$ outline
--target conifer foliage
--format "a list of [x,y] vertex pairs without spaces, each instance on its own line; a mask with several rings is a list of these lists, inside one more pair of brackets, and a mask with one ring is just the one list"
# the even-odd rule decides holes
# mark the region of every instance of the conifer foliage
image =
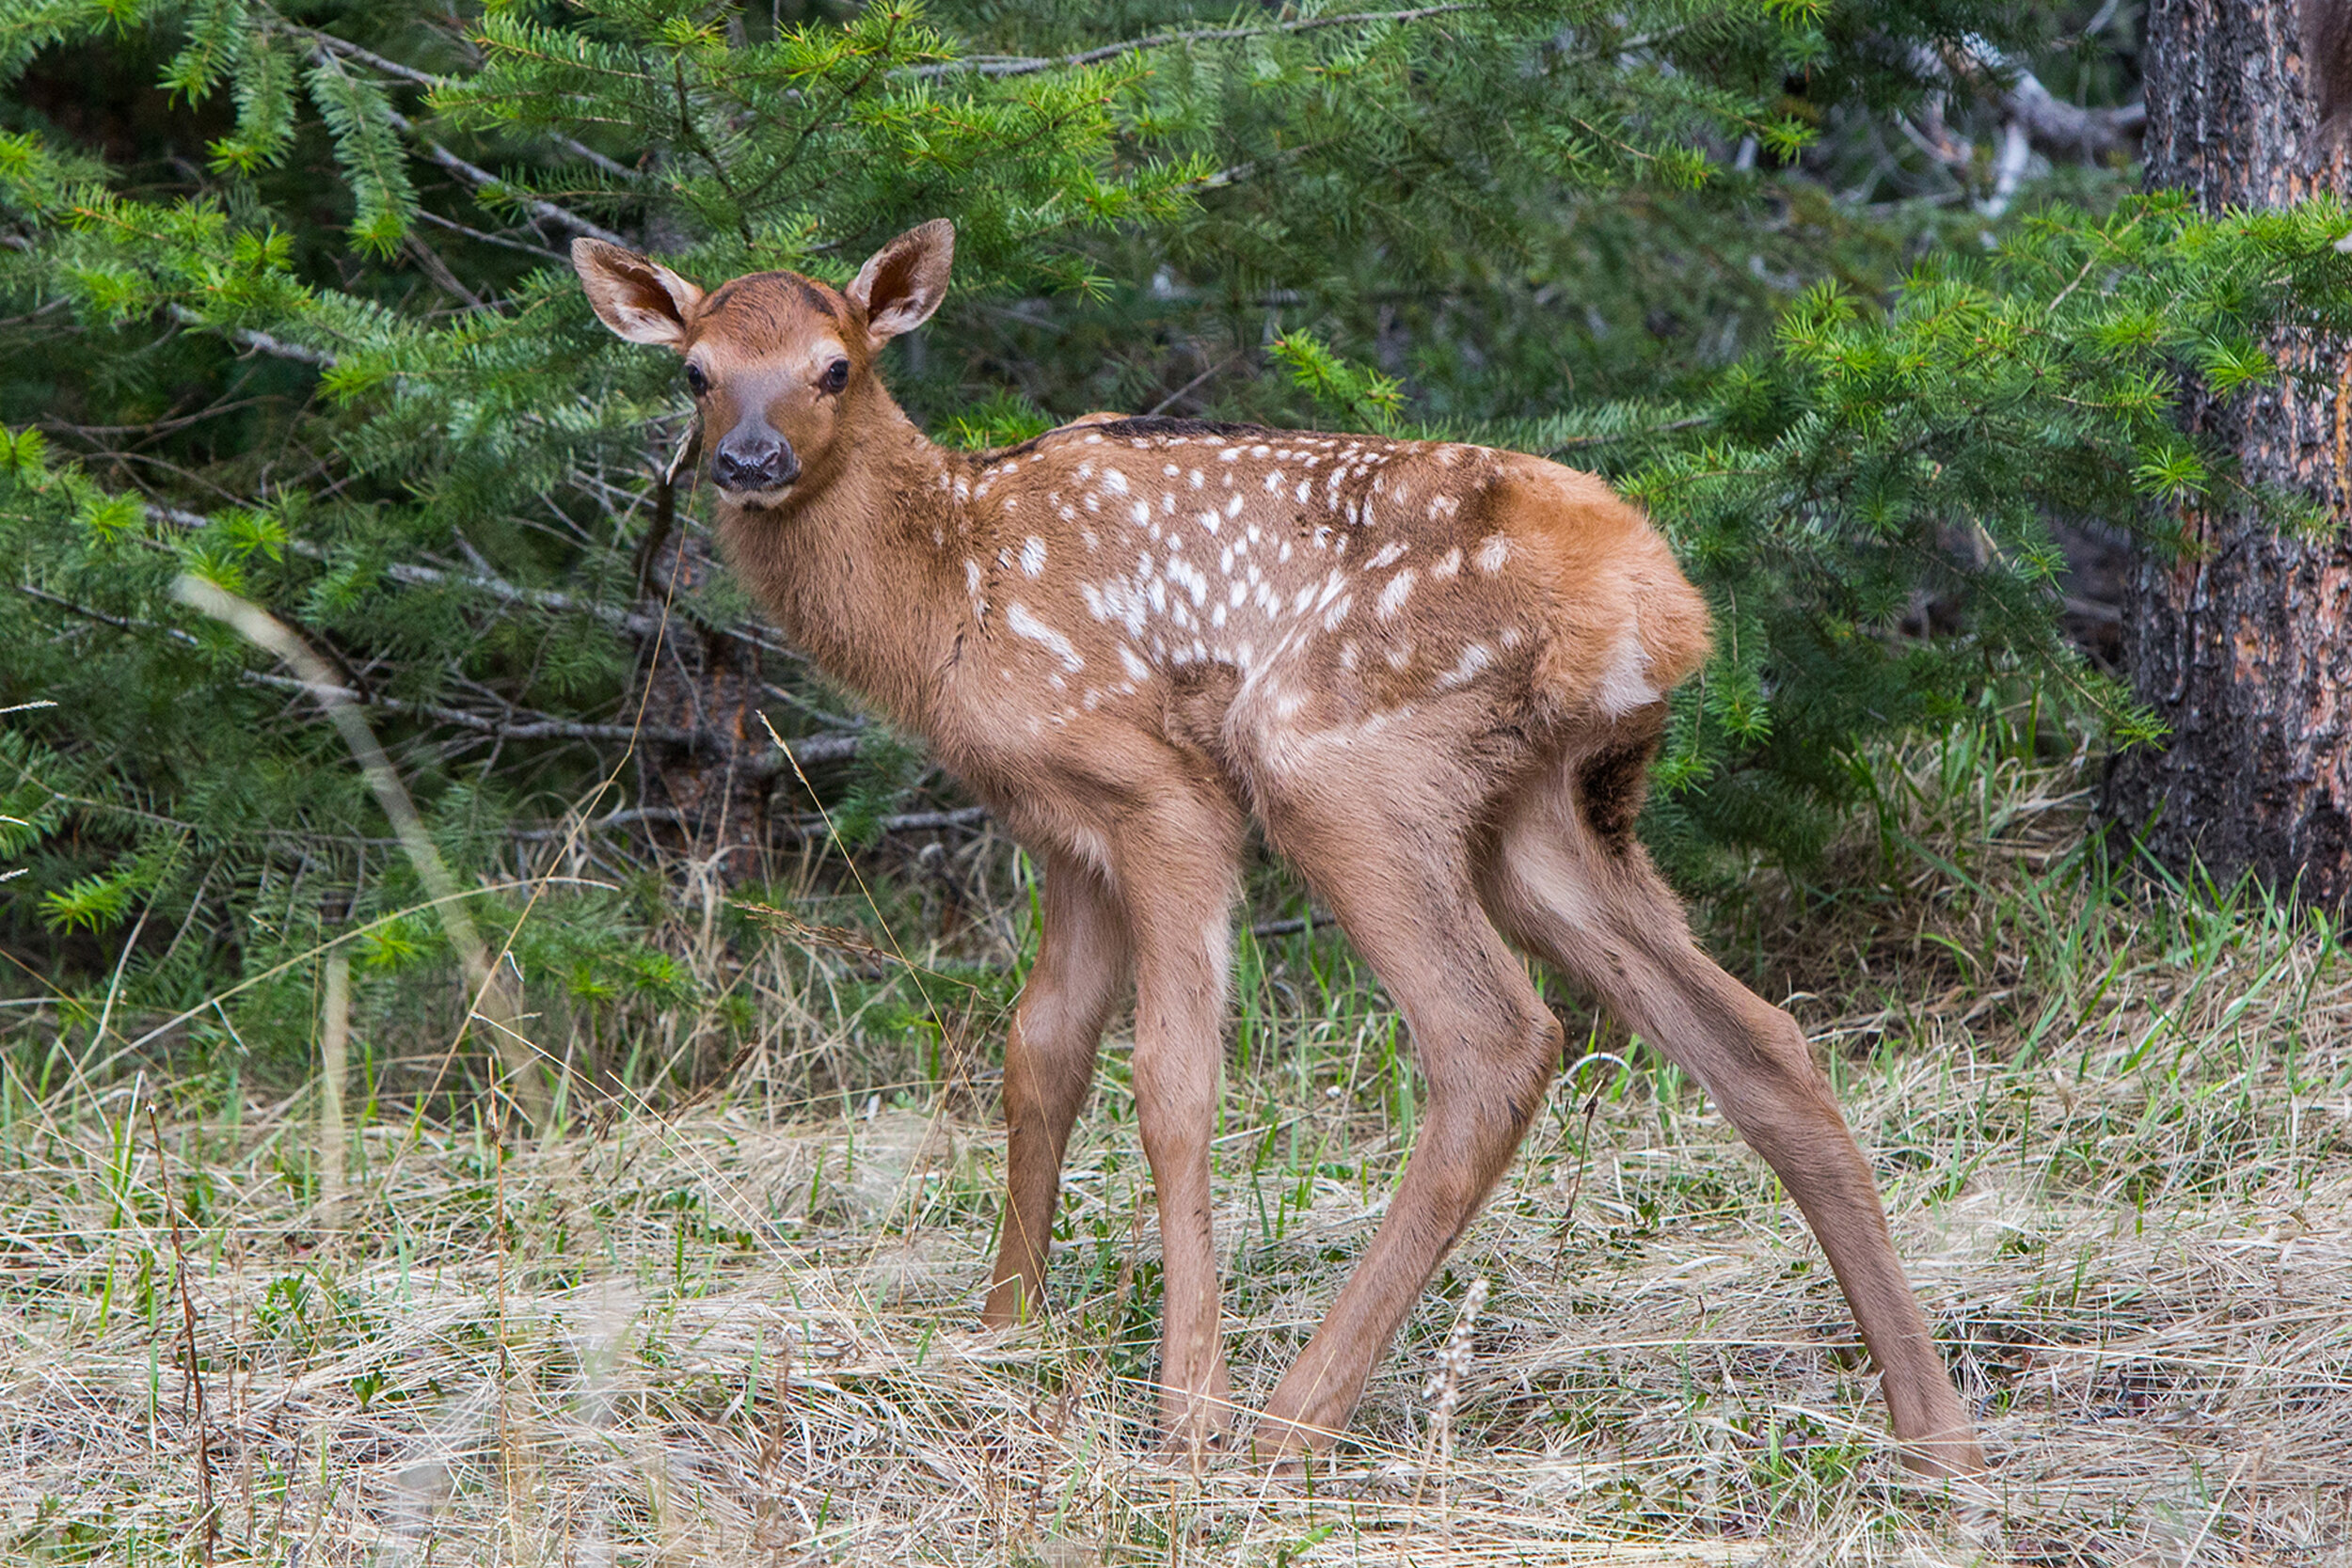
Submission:
[[[591,816],[590,838],[697,832],[764,753],[765,721],[803,741],[815,788],[869,822],[921,765],[843,709],[707,563],[690,484],[664,485],[689,419],[675,366],[596,327],[561,253],[580,234],[628,244],[705,282],[781,266],[841,281],[877,242],[924,217],[959,226],[951,305],[889,372],[911,409],[945,439],[986,446],[1105,405],[1472,437],[1605,469],[1653,510],[1717,608],[1716,659],[1677,703],[1655,831],[1687,871],[1722,847],[1799,851],[1857,790],[1873,739],[1966,712],[1994,688],[2042,689],[2127,736],[2145,722],[2058,638],[2055,520],[2164,533],[2167,504],[2236,483],[2174,420],[2180,374],[2218,392],[2280,374],[2254,345],[2282,313],[2335,322],[2352,304],[2334,210],[2210,221],[2078,178],[2086,201],[1993,221],[1989,204],[1837,203],[1827,188],[1885,110],[1938,89],[1951,52],[2045,45],[2007,8],[1958,0],[1459,0],[1417,6],[941,3],[741,9],[703,0],[495,0],[476,10],[394,0],[365,9],[246,0],[0,0],[0,725],[5,938],[63,980],[169,1011],[243,976],[245,1006],[347,906],[384,969],[434,956],[430,921],[385,918],[418,898],[358,769],[297,679],[173,596],[186,573],[263,604],[333,662],[494,927],[531,896],[504,892],[516,848]],[[675,990],[679,976],[626,940],[627,907],[580,895],[517,951],[590,1000]],[[707,798],[664,777],[732,772]]]

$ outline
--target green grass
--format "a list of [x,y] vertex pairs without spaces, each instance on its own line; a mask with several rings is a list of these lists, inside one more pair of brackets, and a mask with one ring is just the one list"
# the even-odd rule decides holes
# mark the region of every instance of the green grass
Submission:
[[[2352,1538],[2352,966],[2327,929],[2244,893],[2149,884],[2085,837],[2077,765],[2029,762],[1969,731],[1882,768],[1879,810],[1808,882],[1756,872],[1713,910],[1710,944],[1807,1024],[1885,1188],[1899,1242],[1982,1424],[1994,1468],[1986,1496],[1956,1501],[1904,1477],[1827,1265],[1770,1177],[1682,1076],[1560,994],[1581,1063],[1375,1378],[1347,1444],[1307,1487],[1232,1465],[1171,1471],[1151,1457],[1156,1236],[1119,1033],[1072,1150],[1044,1323],[997,1337],[974,1326],[995,1218],[994,1031],[1023,960],[1028,894],[1000,845],[962,851],[969,918],[945,937],[912,877],[886,895],[938,1010],[854,952],[803,941],[732,969],[696,911],[676,948],[751,1029],[724,1052],[708,1043],[716,1004],[641,1025],[626,1057],[572,1084],[559,1125],[530,1140],[447,1096],[420,1101],[406,1043],[379,1017],[350,1082],[348,1168],[320,1171],[316,1084],[272,1088],[222,1068],[177,1080],[85,1072],[41,1009],[18,1011],[0,1088],[0,1558],[37,1563],[201,1561],[199,1485],[210,1486],[216,1562],[1346,1562],[2317,1563]],[[1244,941],[1215,1160],[1236,1400],[1261,1403],[1369,1237],[1413,1139],[1419,1094],[1397,1018],[1343,942],[1319,930]],[[1451,1390],[1431,1380],[1474,1280],[1487,1289]],[[691,1096],[664,1088],[682,1052],[724,1069]],[[1297,893],[1269,876],[1256,919],[1299,914]],[[191,1315],[205,1417],[185,1364]]]

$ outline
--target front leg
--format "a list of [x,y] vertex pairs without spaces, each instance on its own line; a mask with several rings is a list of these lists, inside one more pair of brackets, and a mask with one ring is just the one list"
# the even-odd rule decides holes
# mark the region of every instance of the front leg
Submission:
[[1099,872],[1071,858],[1049,854],[1039,857],[1042,869],[1042,925],[1038,950],[1007,1038],[1003,1090],[1008,1140],[1008,1188],[999,1254],[983,1314],[983,1323],[995,1328],[1024,1321],[1038,1309],[1067,1139],[1089,1086],[1100,1036],[1129,974],[1129,947],[1124,921]]

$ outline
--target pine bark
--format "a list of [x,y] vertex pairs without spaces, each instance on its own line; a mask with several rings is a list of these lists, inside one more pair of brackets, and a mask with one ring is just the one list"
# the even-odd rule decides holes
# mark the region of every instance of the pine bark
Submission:
[[[2253,508],[2220,495],[2178,518],[2190,546],[2180,558],[2150,553],[2139,564],[2134,613],[2126,617],[2126,650],[2137,692],[2170,729],[2167,742],[2121,755],[2108,784],[2107,816],[2123,828],[2142,829],[2157,860],[2181,872],[2199,863],[2225,884],[2244,874],[2332,911],[2352,901],[2352,543],[2290,539]],[[2145,23],[2142,64],[2148,112],[2144,156],[2149,187],[2184,188],[2203,210],[2276,207],[2347,187],[2344,145],[2322,132],[2307,75],[2296,0],[2153,0]],[[2334,396],[2314,397],[2292,382],[2218,401],[2191,387],[2183,410],[2189,428],[2235,451],[2245,481],[2298,491],[2339,516],[2346,500],[2346,396],[2352,386],[2347,342],[2297,330],[2281,332],[2267,345],[2287,370],[2323,374]]]

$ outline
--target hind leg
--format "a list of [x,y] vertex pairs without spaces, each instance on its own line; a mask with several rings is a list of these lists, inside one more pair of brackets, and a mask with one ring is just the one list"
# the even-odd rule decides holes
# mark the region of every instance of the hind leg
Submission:
[[1275,1390],[1257,1430],[1260,1453],[1278,1457],[1326,1447],[1345,1424],[1370,1375],[1425,1284],[1502,1174],[1541,1102],[1561,1053],[1561,1030],[1477,902],[1465,845],[1449,830],[1382,819],[1377,791],[1399,785],[1392,768],[1355,787],[1327,777],[1322,801],[1266,801],[1266,820],[1279,846],[1320,892],[1404,1012],[1427,1088],[1428,1111],[1385,1218],[1321,1326]]
[[1927,1474],[1971,1475],[1984,1467],[1977,1439],[1895,1250],[1872,1177],[1795,1022],[1734,981],[1694,946],[1682,910],[1630,835],[1630,803],[1638,801],[1638,758],[1632,786],[1588,763],[1581,782],[1566,765],[1522,798],[1481,869],[1486,902],[1500,925],[1539,956],[1594,992],[1616,1017],[1696,1077],[1746,1141],[1770,1164],[1822,1243],[1877,1367],[1905,1464]]

